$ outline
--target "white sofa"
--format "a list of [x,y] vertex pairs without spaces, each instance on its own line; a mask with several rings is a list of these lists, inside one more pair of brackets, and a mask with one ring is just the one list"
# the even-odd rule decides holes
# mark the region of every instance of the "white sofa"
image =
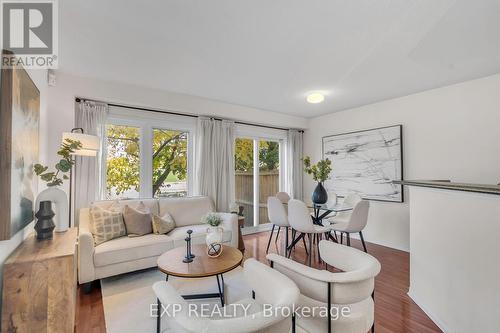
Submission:
[[[134,208],[142,202],[155,214],[162,216],[167,212],[172,216],[177,227],[166,235],[149,234],[137,237],[120,237],[95,246],[93,237],[90,231],[90,208],[84,208],[80,210],[79,223],[78,250],[78,278],[80,284],[88,283],[98,279],[157,266],[157,258],[166,251],[179,246],[185,246],[186,230],[193,230],[192,238],[194,244],[201,244],[205,242],[207,226],[200,222],[203,216],[210,212],[215,212],[212,200],[208,197],[197,197],[150,199],[124,200],[118,201],[121,207],[128,205]],[[223,243],[237,248],[238,242],[238,219],[236,214],[222,213]],[[115,201],[100,201],[91,204],[105,208],[110,207]],[[172,260],[180,260],[180,258],[172,258]]]

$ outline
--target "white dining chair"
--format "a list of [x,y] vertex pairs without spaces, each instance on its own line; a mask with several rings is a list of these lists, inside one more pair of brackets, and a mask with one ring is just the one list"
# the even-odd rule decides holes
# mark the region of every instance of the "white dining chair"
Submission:
[[322,258],[327,264],[340,270],[340,272],[333,272],[312,268],[276,254],[268,254],[266,258],[270,261],[272,267],[287,276],[296,283],[300,291],[297,307],[324,307],[328,310],[336,308],[338,313],[343,307],[348,307],[350,311],[348,316],[332,317],[332,311],[328,311],[327,318],[318,314],[311,317],[305,317],[296,316],[295,322],[298,327],[296,331],[302,331],[310,333],[328,332],[343,333],[367,333],[371,328],[374,332],[374,279],[379,274],[381,266],[378,260],[372,256],[359,250],[332,242],[322,240],[319,244],[320,253]]
[[268,217],[270,223],[272,223],[272,230],[270,234],[266,250],[266,254],[268,253],[275,227],[278,227],[275,243],[278,241],[279,234],[282,227],[285,229],[285,248],[287,248],[289,243],[288,239],[289,229],[290,223],[289,225],[287,213],[283,204],[281,200],[277,197],[268,197],[267,203]]
[[[309,257],[309,266],[311,266],[313,249],[312,248],[314,235],[324,235],[328,238],[331,230],[330,226],[323,226],[314,224],[307,206],[304,202],[295,199],[291,199],[288,204],[288,220],[290,225],[296,232],[294,234],[294,238],[288,248],[288,258],[291,254],[291,250],[296,244],[307,235],[309,239],[309,249],[308,253]],[[319,247],[318,249],[318,259],[319,257]],[[300,235],[295,234],[300,232]]]
[[[194,314],[187,303],[170,283],[163,281],[157,282],[152,286],[157,298],[157,309],[171,309],[176,308],[180,311],[174,315],[166,317],[167,330],[162,332],[191,333],[205,332],[210,333],[249,333],[253,332],[266,333],[289,333],[292,327],[291,311],[287,314],[279,309],[286,308],[291,309],[298,299],[300,293],[295,283],[289,278],[268,266],[250,258],[245,261],[243,270],[244,283],[250,287],[246,297],[235,302],[225,305],[223,309],[218,309],[223,313],[232,314],[229,316],[209,317]],[[157,333],[161,332],[161,316],[157,316]],[[274,315],[266,315],[266,311],[271,311]],[[243,307],[248,308],[248,311],[242,311]]]
[[350,246],[350,233],[358,233],[360,237],[364,251],[367,252],[367,249],[362,231],[366,227],[368,219],[369,210],[370,206],[370,202],[366,200],[361,200],[355,204],[353,209],[347,217],[343,219],[339,219],[335,218],[330,219],[331,224],[329,225],[334,233],[339,232],[341,237],[336,237],[342,245],[343,241],[343,235],[346,234],[346,241],[348,246]]
[[284,204],[288,203],[288,202],[291,198],[289,194],[286,192],[278,192],[277,194],[276,192],[276,197]]
[[[344,199],[342,202],[343,205],[353,207],[360,201],[363,199],[357,194],[351,193],[344,197]],[[353,211],[343,211],[338,213],[330,220],[334,223],[340,222],[344,222],[348,220],[350,215]]]

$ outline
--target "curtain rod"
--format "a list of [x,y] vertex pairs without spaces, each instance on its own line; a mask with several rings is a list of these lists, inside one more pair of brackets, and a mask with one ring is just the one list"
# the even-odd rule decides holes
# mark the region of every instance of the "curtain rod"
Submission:
[[[126,108],[137,110],[160,113],[175,115],[189,117],[194,118],[198,118],[199,116],[194,114],[184,113],[174,111],[166,110],[157,110],[148,108],[132,106],[109,103],[103,102],[110,106]],[[291,128],[286,128],[259,124],[239,121],[234,121],[235,124],[247,125],[272,129],[283,130],[288,130]],[[76,102],[85,101],[95,101],[87,99],[76,97],[75,100]],[[224,119],[216,117],[211,116],[206,116],[219,121],[225,120]],[[305,130],[298,130],[301,134]]]

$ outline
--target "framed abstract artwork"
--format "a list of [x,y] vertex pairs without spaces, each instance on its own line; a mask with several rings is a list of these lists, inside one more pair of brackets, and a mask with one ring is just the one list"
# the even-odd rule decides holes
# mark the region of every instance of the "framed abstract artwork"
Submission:
[[37,179],[33,171],[33,165],[38,162],[38,154],[40,99],[40,92],[25,70],[21,68],[2,68],[0,72],[1,77],[0,98],[0,231],[0,240],[9,239],[33,220],[34,216],[34,204],[37,193]]
[[331,178],[325,182],[326,189],[334,192],[341,196],[345,196],[350,193],[357,193],[364,199],[395,202],[404,202],[402,185],[395,184],[391,181],[403,179],[403,158],[402,125],[391,126],[335,135],[326,136],[322,138],[322,156],[332,161],[332,169]]

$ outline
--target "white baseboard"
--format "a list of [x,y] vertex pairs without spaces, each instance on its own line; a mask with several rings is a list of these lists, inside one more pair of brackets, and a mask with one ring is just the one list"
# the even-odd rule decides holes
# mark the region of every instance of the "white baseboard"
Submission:
[[429,310],[416,296],[411,290],[411,287],[409,291],[407,294],[422,310],[444,333],[450,332],[449,328],[430,311]]
[[[391,244],[386,243],[382,241],[374,241],[370,239],[366,239],[366,237],[367,236],[363,235],[365,238],[365,242],[383,246],[394,249],[406,252],[410,252],[409,249],[405,248],[398,247]],[[351,235],[351,239],[352,238],[359,240],[361,239],[357,233],[352,233]]]

